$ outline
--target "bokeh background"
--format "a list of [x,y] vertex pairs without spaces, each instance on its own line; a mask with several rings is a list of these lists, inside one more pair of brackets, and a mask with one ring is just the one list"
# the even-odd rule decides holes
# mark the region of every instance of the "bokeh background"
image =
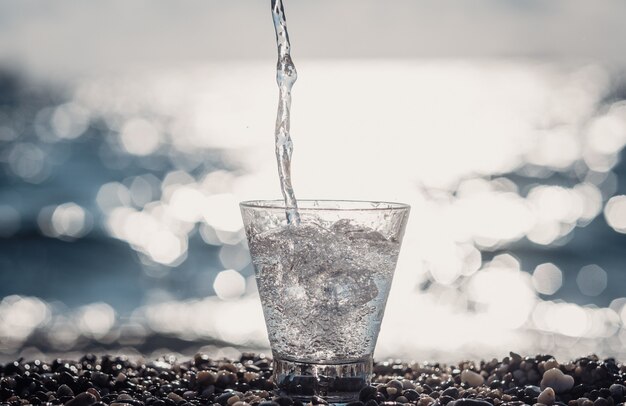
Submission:
[[[605,0],[458,1],[286,0],[286,9],[299,78],[294,88],[292,134],[294,142],[293,181],[298,198],[391,200],[410,203],[413,208],[375,356],[442,360],[499,356],[512,349],[521,352],[547,352],[563,357],[587,354],[626,356],[626,165],[623,161],[626,138],[626,2]],[[237,205],[240,200],[280,197],[273,143],[277,91],[275,81],[275,44],[268,0],[109,1],[105,2],[7,0],[0,2],[0,358],[86,351],[140,353],[208,351],[227,356],[243,349],[267,350],[265,327]]]

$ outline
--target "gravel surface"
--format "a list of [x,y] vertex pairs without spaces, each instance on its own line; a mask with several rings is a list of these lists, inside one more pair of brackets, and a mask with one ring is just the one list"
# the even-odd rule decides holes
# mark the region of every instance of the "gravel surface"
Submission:
[[[302,402],[273,392],[271,360],[255,354],[243,354],[239,360],[213,360],[204,354],[197,354],[192,360],[179,361],[172,357],[163,357],[151,362],[121,357],[86,355],[76,361],[57,359],[51,362],[17,360],[0,366],[0,405],[131,406],[302,406]],[[374,385],[363,388],[351,406],[404,405],[431,406],[514,406],[528,405],[565,406],[622,406],[626,395],[626,365],[619,364],[613,359],[602,360],[595,356],[582,357],[570,362],[559,363],[550,355],[523,357],[513,352],[507,358],[478,363],[466,361],[453,365],[430,363],[379,362],[375,364]],[[322,398],[312,398],[311,404],[326,404]]]

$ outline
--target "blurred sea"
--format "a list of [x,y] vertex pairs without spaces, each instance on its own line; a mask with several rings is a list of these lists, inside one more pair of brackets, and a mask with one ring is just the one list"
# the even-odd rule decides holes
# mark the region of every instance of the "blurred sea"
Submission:
[[[614,355],[624,354],[626,315],[626,167],[623,148],[626,143],[626,84],[621,73],[602,66],[507,60],[305,60],[297,67],[304,73],[294,90],[294,186],[299,197],[398,200],[412,204],[413,210],[376,355],[417,357],[494,356],[512,349],[570,354],[592,351]],[[265,348],[267,344],[262,316],[237,205],[241,199],[279,197],[272,139],[275,92],[271,62],[241,61],[230,64],[45,81],[6,68],[0,74],[0,352],[7,356],[26,351],[109,351],[132,346],[145,353],[165,348],[182,352],[206,345]],[[341,100],[325,98],[329,88],[340,84]]]

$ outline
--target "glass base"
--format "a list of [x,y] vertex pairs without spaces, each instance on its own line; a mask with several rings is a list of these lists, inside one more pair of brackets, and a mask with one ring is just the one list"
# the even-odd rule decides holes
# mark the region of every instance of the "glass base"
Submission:
[[282,395],[287,395],[295,399],[306,401],[310,400],[313,396],[319,396],[331,403],[344,403],[357,400],[359,392],[362,388],[370,383],[373,371],[373,360],[370,356],[359,360],[340,363],[315,363],[292,360],[276,357],[273,362],[274,368],[274,379],[278,388],[277,392]]

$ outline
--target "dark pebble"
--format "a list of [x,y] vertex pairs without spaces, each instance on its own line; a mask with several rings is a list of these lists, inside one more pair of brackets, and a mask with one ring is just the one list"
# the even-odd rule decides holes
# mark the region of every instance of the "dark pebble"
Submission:
[[446,405],[451,402],[455,400],[456,399],[450,396],[444,395],[438,399],[438,402],[442,405]]
[[68,396],[72,397],[74,396],[74,392],[73,391],[68,385],[64,384],[60,385],[56,392],[58,397],[60,398]]
[[365,406],[378,406],[378,402],[372,399],[371,399],[366,402],[365,401]]
[[271,401],[263,401],[259,403],[258,406],[280,406],[277,402]]
[[594,402],[594,406],[609,406],[609,402],[605,398],[601,397],[598,397]]
[[221,404],[222,406],[226,406],[229,398],[236,395],[232,392],[226,392],[220,395],[215,399],[217,403]]
[[377,389],[373,386],[365,386],[360,390],[359,395],[359,400],[363,402],[367,402],[368,400],[372,399],[376,396],[377,392]]
[[404,388],[402,382],[398,380],[392,380],[385,384],[389,387],[391,387],[397,389],[398,392],[401,392]]
[[440,394],[443,396],[447,396],[451,397],[455,399],[458,398],[459,394],[459,392],[457,388],[455,387],[450,387],[446,389]]
[[90,406],[97,402],[97,400],[95,396],[90,393],[84,392],[79,394],[75,397],[75,398],[66,403],[65,402],[65,406]]
[[626,393],[626,388],[624,385],[618,384],[612,384],[609,388],[609,390],[615,401],[621,401],[623,397]]
[[290,397],[282,396],[281,396],[274,399],[274,402],[278,403],[281,406],[289,406],[293,405],[293,401]]
[[[413,402],[420,398],[420,396],[418,392],[416,390],[412,389],[409,389],[404,391],[403,390],[402,395],[405,397],[411,402]],[[457,394],[458,396],[458,392],[457,390]]]
[[353,401],[355,402],[350,402],[345,405],[347,406],[365,406],[365,404],[363,402],[359,401]]
[[492,403],[489,402],[485,400],[471,399],[467,398],[463,398],[451,402],[446,405],[449,406],[492,406]]

